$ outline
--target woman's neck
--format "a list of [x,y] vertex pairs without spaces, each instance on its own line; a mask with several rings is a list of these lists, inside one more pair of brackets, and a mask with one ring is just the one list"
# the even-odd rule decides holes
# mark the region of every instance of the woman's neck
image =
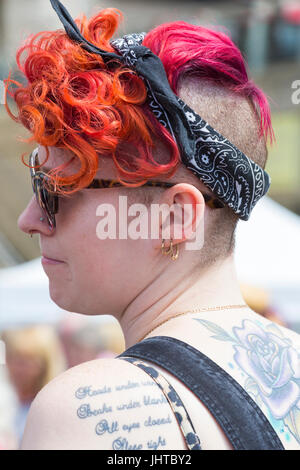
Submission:
[[[165,270],[159,275],[135,298],[118,319],[124,333],[126,348],[130,347],[137,342],[160,323],[165,322],[172,318],[176,313],[207,307],[234,305],[244,304],[245,302],[242,296],[237,278],[233,257],[230,257],[207,268],[199,275],[184,273],[180,269],[172,270],[172,275]],[[209,310],[206,315],[209,316]]]

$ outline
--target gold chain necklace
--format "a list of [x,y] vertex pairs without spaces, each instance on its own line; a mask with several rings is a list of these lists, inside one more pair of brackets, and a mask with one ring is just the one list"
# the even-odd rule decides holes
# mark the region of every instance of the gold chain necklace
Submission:
[[226,309],[242,308],[249,307],[247,304],[243,304],[239,305],[229,305],[225,306],[207,307],[199,308],[178,313],[174,315],[166,320],[163,321],[146,333],[138,342],[142,341],[147,335],[151,333],[160,326],[167,322],[168,321],[179,316],[189,313],[201,312],[206,311],[216,311]]

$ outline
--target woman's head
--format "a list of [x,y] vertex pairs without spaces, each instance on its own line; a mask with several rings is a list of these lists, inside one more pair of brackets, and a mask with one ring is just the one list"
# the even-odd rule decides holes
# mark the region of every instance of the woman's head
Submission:
[[[148,108],[146,100],[146,88],[142,79],[117,60],[106,65],[99,55],[89,53],[70,40],[66,33],[60,30],[32,35],[17,53],[17,62],[27,81],[26,85],[18,84],[12,95],[18,107],[18,117],[13,117],[33,134],[28,140],[38,143],[39,161],[52,179],[57,191],[67,196],[59,200],[59,211],[56,217],[57,226],[53,233],[41,218],[43,214],[34,197],[18,221],[22,231],[40,233],[41,252],[44,256],[64,261],[59,264],[43,264],[50,281],[50,292],[52,299],[65,309],[85,313],[105,313],[118,314],[165,268],[167,261],[160,253],[161,240],[143,240],[113,238],[99,239],[99,204],[108,204],[116,209],[116,214],[126,214],[119,196],[128,196],[128,206],[133,202],[173,203],[199,205],[198,225],[205,221],[205,243],[202,251],[182,254],[180,263],[186,258],[186,268],[190,270],[190,263],[204,267],[219,259],[230,255],[233,248],[233,233],[238,218],[227,208],[214,211],[204,207],[203,193],[211,193],[203,183],[181,164],[180,153],[173,139]],[[227,138],[234,141],[240,137],[239,148],[263,166],[266,158],[265,137],[272,132],[268,104],[262,92],[249,80],[241,53],[226,34],[181,22],[160,25],[147,35],[143,43],[162,59],[172,89]],[[105,9],[89,20],[84,17],[76,22],[83,36],[103,50],[114,51],[109,41],[117,29],[121,16],[117,10]],[[95,178],[118,179],[125,186],[106,189],[86,189]],[[180,183],[172,188],[127,188],[139,186],[150,179]],[[240,115],[249,125],[232,136],[233,123]],[[208,89],[216,91],[209,102],[205,99]],[[122,223],[117,216],[116,233]],[[184,238],[177,241],[184,243]]]
[[65,363],[62,350],[60,346],[59,340],[54,329],[49,326],[30,326],[22,328],[9,330],[2,333],[2,337],[6,345],[6,357],[8,370],[10,379],[16,390],[21,400],[31,401],[42,388],[55,377],[65,370]]

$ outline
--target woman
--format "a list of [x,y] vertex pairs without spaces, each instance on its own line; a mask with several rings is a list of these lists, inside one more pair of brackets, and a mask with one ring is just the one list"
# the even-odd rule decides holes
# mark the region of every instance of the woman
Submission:
[[[234,264],[234,231],[239,218],[247,220],[254,205],[270,186],[268,176],[263,169],[267,159],[266,141],[272,130],[269,107],[265,96],[248,77],[244,58],[226,34],[181,22],[162,25],[145,35],[133,35],[111,43],[121,16],[115,9],[102,10],[90,19],[84,17],[75,23],[60,2],[52,0],[52,5],[66,29],[33,35],[17,53],[17,63],[29,82],[10,93],[18,106],[18,116],[10,115],[33,133],[30,139],[38,144],[29,161],[34,195],[19,219],[19,228],[29,235],[39,235],[43,267],[49,278],[50,297],[62,308],[89,315],[111,314],[119,321],[125,337],[126,357],[91,361],[73,368],[56,378],[41,391],[32,405],[22,445],[22,449],[178,449],[299,448],[299,393],[296,349],[299,339],[296,333],[279,327],[259,316],[246,305],[240,291]],[[170,216],[156,214],[157,204],[171,209]],[[129,357],[135,344],[137,357],[144,361]],[[117,187],[102,180],[119,182]]]
[[31,404],[40,390],[57,375],[62,373],[65,369],[65,360],[55,330],[49,326],[28,326],[30,327],[4,331],[2,337],[6,345],[6,363],[10,381],[16,392],[19,404],[15,418],[15,430],[18,436],[19,443],[21,441],[24,430],[27,415]]
[[67,314],[58,325],[58,332],[60,341],[62,345],[67,364],[67,368],[73,367],[84,362],[103,357],[114,357],[124,351],[124,338],[119,324],[115,321],[105,321],[95,325],[95,322],[89,322],[90,318],[85,316],[80,315],[76,317]]
[[1,396],[0,407],[0,450],[13,450],[18,448],[18,442],[16,433],[14,427],[14,417],[16,412],[17,404],[17,398],[11,385],[9,381],[7,372],[2,365],[0,368],[0,392]]

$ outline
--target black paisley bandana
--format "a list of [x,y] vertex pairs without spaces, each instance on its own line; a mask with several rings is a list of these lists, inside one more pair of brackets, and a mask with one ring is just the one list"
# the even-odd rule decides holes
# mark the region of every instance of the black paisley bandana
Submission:
[[158,120],[170,133],[180,149],[182,162],[220,199],[232,209],[241,220],[248,220],[252,210],[259,199],[267,193],[271,181],[269,175],[258,165],[212,127],[171,91],[164,67],[160,59],[149,49],[141,45],[146,33],[126,35],[122,38],[112,41],[111,45],[115,48],[118,54],[104,51],[88,41],[82,36],[76,24],[64,6],[57,0],[50,0],[70,39],[80,43],[81,47],[90,52],[101,55],[104,61],[116,60],[121,61],[134,70],[145,82],[148,94],[148,105]]

